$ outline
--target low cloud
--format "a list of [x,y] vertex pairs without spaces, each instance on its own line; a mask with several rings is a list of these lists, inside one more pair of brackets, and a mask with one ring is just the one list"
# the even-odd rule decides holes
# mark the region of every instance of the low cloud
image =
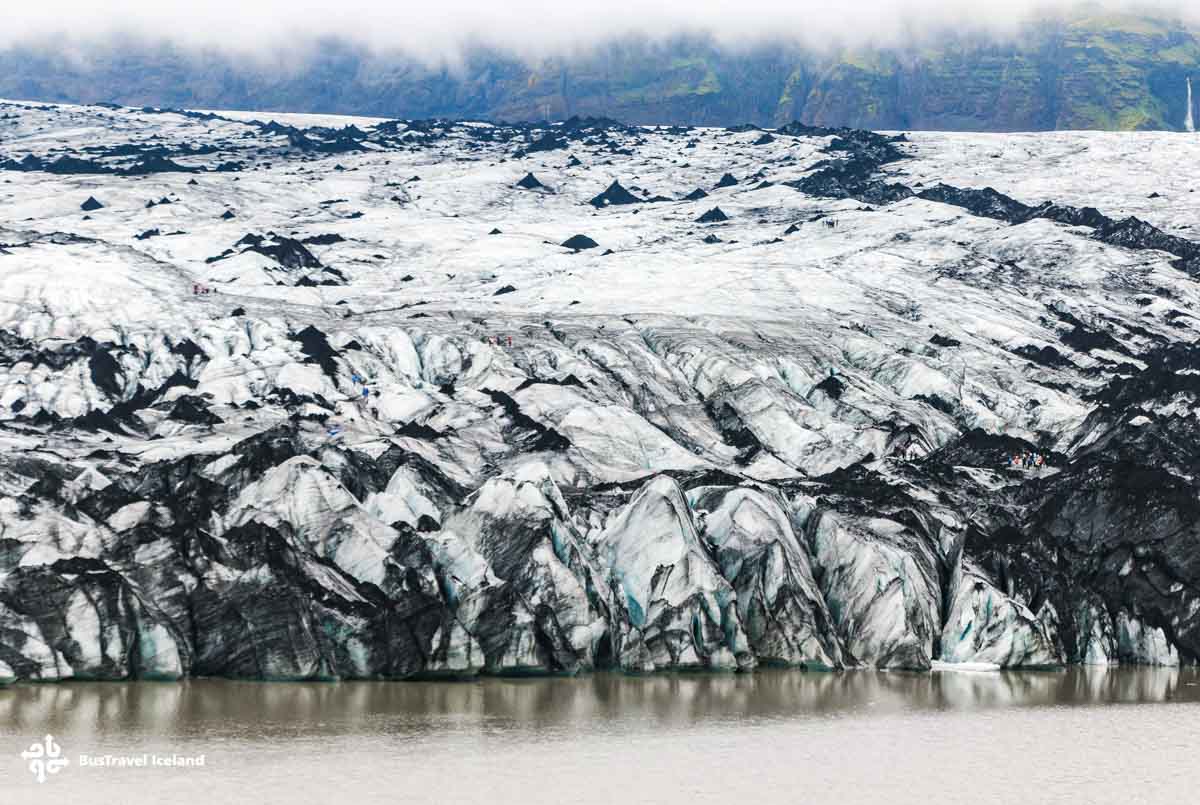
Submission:
[[[323,38],[336,38],[381,51],[401,51],[426,59],[452,60],[467,45],[485,45],[532,57],[587,47],[628,34],[657,38],[680,34],[707,34],[728,46],[785,40],[808,46],[894,44],[944,32],[1012,35],[1032,16],[1082,4],[1068,0],[857,0],[841,3],[819,0],[612,0],[584,5],[568,0],[437,0],[430,2],[362,0],[216,0],[177,2],[162,0],[9,0],[0,29],[0,45],[31,44],[65,49],[124,38],[258,55],[307,52]],[[1098,13],[1147,10],[1181,16],[1192,3],[1103,0],[1082,6]]]

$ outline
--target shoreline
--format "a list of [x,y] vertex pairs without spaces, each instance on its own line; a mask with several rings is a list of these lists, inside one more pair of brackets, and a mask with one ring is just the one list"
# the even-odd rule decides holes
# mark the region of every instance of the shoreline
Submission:
[[803,677],[836,679],[857,676],[873,676],[923,679],[949,675],[983,679],[1013,677],[1060,677],[1072,674],[1099,676],[1112,673],[1125,674],[1191,674],[1196,676],[1200,686],[1200,665],[1100,664],[1071,663],[1055,666],[1002,667],[988,663],[950,663],[935,661],[930,669],[880,668],[860,666],[837,669],[810,669],[798,666],[763,664],[751,669],[677,668],[641,672],[616,669],[596,669],[571,673],[521,673],[421,674],[404,677],[318,677],[274,678],[206,675],[187,676],[176,678],[102,678],[74,677],[54,680],[22,679],[0,684],[0,692],[17,688],[49,688],[78,685],[140,685],[159,686],[184,685],[198,682],[281,686],[359,684],[387,684],[399,687],[444,684],[452,686],[494,682],[523,683],[578,681],[605,679],[648,681],[667,679],[751,679],[757,677],[785,675]]

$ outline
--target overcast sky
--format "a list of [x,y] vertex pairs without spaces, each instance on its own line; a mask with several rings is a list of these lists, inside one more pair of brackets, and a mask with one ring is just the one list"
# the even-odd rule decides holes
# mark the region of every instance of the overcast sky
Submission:
[[[1001,35],[1011,33],[1016,23],[1036,9],[1064,5],[1074,0],[591,0],[324,0],[0,0],[0,45],[31,41],[61,47],[119,34],[169,40],[178,44],[225,47],[240,52],[269,52],[305,44],[319,36],[334,35],[380,49],[398,49],[433,58],[450,57],[464,42],[479,41],[533,55],[591,44],[632,31],[656,37],[687,31],[709,31],[729,45],[783,37],[811,44],[829,43],[834,37],[852,45],[943,29],[986,29]],[[1178,13],[1181,8],[1200,6],[1200,0],[1148,0],[1157,7]],[[1103,0],[1106,6],[1146,7],[1147,1]]]

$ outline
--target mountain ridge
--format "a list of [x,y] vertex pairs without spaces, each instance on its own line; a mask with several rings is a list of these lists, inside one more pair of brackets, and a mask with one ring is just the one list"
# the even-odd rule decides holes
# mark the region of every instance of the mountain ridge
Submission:
[[416,118],[515,120],[563,119],[573,116],[606,116],[638,124],[737,125],[775,126],[795,120],[812,125],[894,130],[1001,131],[1183,129],[1187,111],[1186,80],[1200,77],[1200,37],[1189,23],[1150,14],[1104,13],[1083,7],[1071,14],[1028,21],[1010,38],[950,35],[936,41],[879,49],[847,49],[826,55],[787,41],[744,48],[725,47],[710,36],[682,36],[660,41],[630,38],[599,44],[584,55],[545,58],[531,63],[512,53],[479,48],[466,51],[458,67],[429,66],[404,55],[372,52],[343,41],[325,40],[304,63],[282,68],[209,51],[193,51],[129,42],[87,48],[81,57],[24,46],[0,50],[0,97],[59,102],[99,102],[196,108],[261,109]]

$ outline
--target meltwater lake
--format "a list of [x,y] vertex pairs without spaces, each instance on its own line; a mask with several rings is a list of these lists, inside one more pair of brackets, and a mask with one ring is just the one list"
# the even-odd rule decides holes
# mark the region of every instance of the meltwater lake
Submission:
[[[467,682],[260,683],[220,680],[150,683],[20,684],[0,691],[0,792],[5,803],[162,803],[203,795],[214,803],[663,803],[754,802],[891,803],[1148,803],[1193,801],[1200,779],[1200,674],[1196,669],[1072,668],[1059,672],[927,673],[760,671],[752,674],[594,675],[573,678],[485,679]],[[39,783],[20,753],[50,734],[68,764]]]

